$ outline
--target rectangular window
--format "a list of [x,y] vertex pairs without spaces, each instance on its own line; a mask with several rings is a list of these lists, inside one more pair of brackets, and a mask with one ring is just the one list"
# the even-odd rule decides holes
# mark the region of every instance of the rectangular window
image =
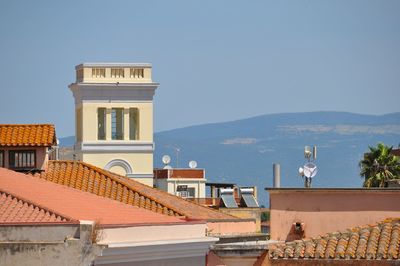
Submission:
[[191,198],[195,198],[196,194],[195,196],[196,189],[194,187],[190,187],[187,189],[188,195],[188,197]]
[[106,138],[106,108],[98,108],[98,112],[97,116],[98,122],[98,140],[105,140]]
[[111,77],[114,78],[123,78],[124,76],[124,69],[122,68],[113,68],[115,69],[111,69]]
[[139,138],[139,110],[136,108],[130,108],[129,111],[129,139],[132,140],[138,140]]
[[111,119],[112,139],[115,140],[123,140],[124,136],[123,135],[123,119],[124,109],[122,108],[112,108]]
[[101,78],[105,78],[105,68],[92,68],[92,77]]
[[10,168],[21,169],[31,169],[36,167],[36,160],[35,151],[33,150],[23,150],[19,151],[9,151],[9,164]]
[[176,191],[176,195],[183,198],[188,198],[188,192],[186,191],[178,191],[177,193]]
[[130,78],[144,78],[144,69],[131,68],[130,71]]
[[0,167],[4,167],[4,151],[0,151]]

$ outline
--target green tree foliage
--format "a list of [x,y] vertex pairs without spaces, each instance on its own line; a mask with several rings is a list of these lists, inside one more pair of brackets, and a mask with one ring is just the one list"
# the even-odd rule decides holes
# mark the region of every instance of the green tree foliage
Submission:
[[364,179],[363,187],[385,187],[387,181],[393,179],[400,178],[400,158],[392,154],[391,153],[393,147],[387,146],[380,142],[376,147],[369,147],[370,152],[366,153],[363,160],[361,160],[359,164],[360,168],[360,174]]

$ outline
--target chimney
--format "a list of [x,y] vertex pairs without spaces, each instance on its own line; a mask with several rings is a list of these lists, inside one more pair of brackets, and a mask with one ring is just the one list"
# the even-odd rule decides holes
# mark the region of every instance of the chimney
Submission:
[[276,188],[280,188],[280,164],[274,163],[273,166],[273,187]]

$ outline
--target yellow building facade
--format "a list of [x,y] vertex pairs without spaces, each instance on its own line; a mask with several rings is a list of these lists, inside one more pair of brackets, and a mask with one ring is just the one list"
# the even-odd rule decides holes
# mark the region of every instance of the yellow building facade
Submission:
[[84,63],[76,66],[76,82],[69,85],[75,99],[75,105],[76,139],[74,149],[77,159],[119,174],[125,175],[153,187],[153,153],[154,149],[153,134],[153,97],[159,84],[152,81],[150,64],[94,63]]

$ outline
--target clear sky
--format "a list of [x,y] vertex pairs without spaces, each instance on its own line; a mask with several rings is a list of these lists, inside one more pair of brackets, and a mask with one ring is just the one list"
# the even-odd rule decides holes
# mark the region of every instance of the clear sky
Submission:
[[153,64],[153,79],[161,84],[155,95],[155,127],[157,131],[197,124],[230,120],[270,113],[330,110],[372,114],[381,114],[400,111],[400,1],[320,1],[157,1],[10,1],[0,0],[0,123],[56,123],[58,137],[74,135],[74,108],[73,97],[67,86],[75,80],[74,66],[82,62],[147,62]]

